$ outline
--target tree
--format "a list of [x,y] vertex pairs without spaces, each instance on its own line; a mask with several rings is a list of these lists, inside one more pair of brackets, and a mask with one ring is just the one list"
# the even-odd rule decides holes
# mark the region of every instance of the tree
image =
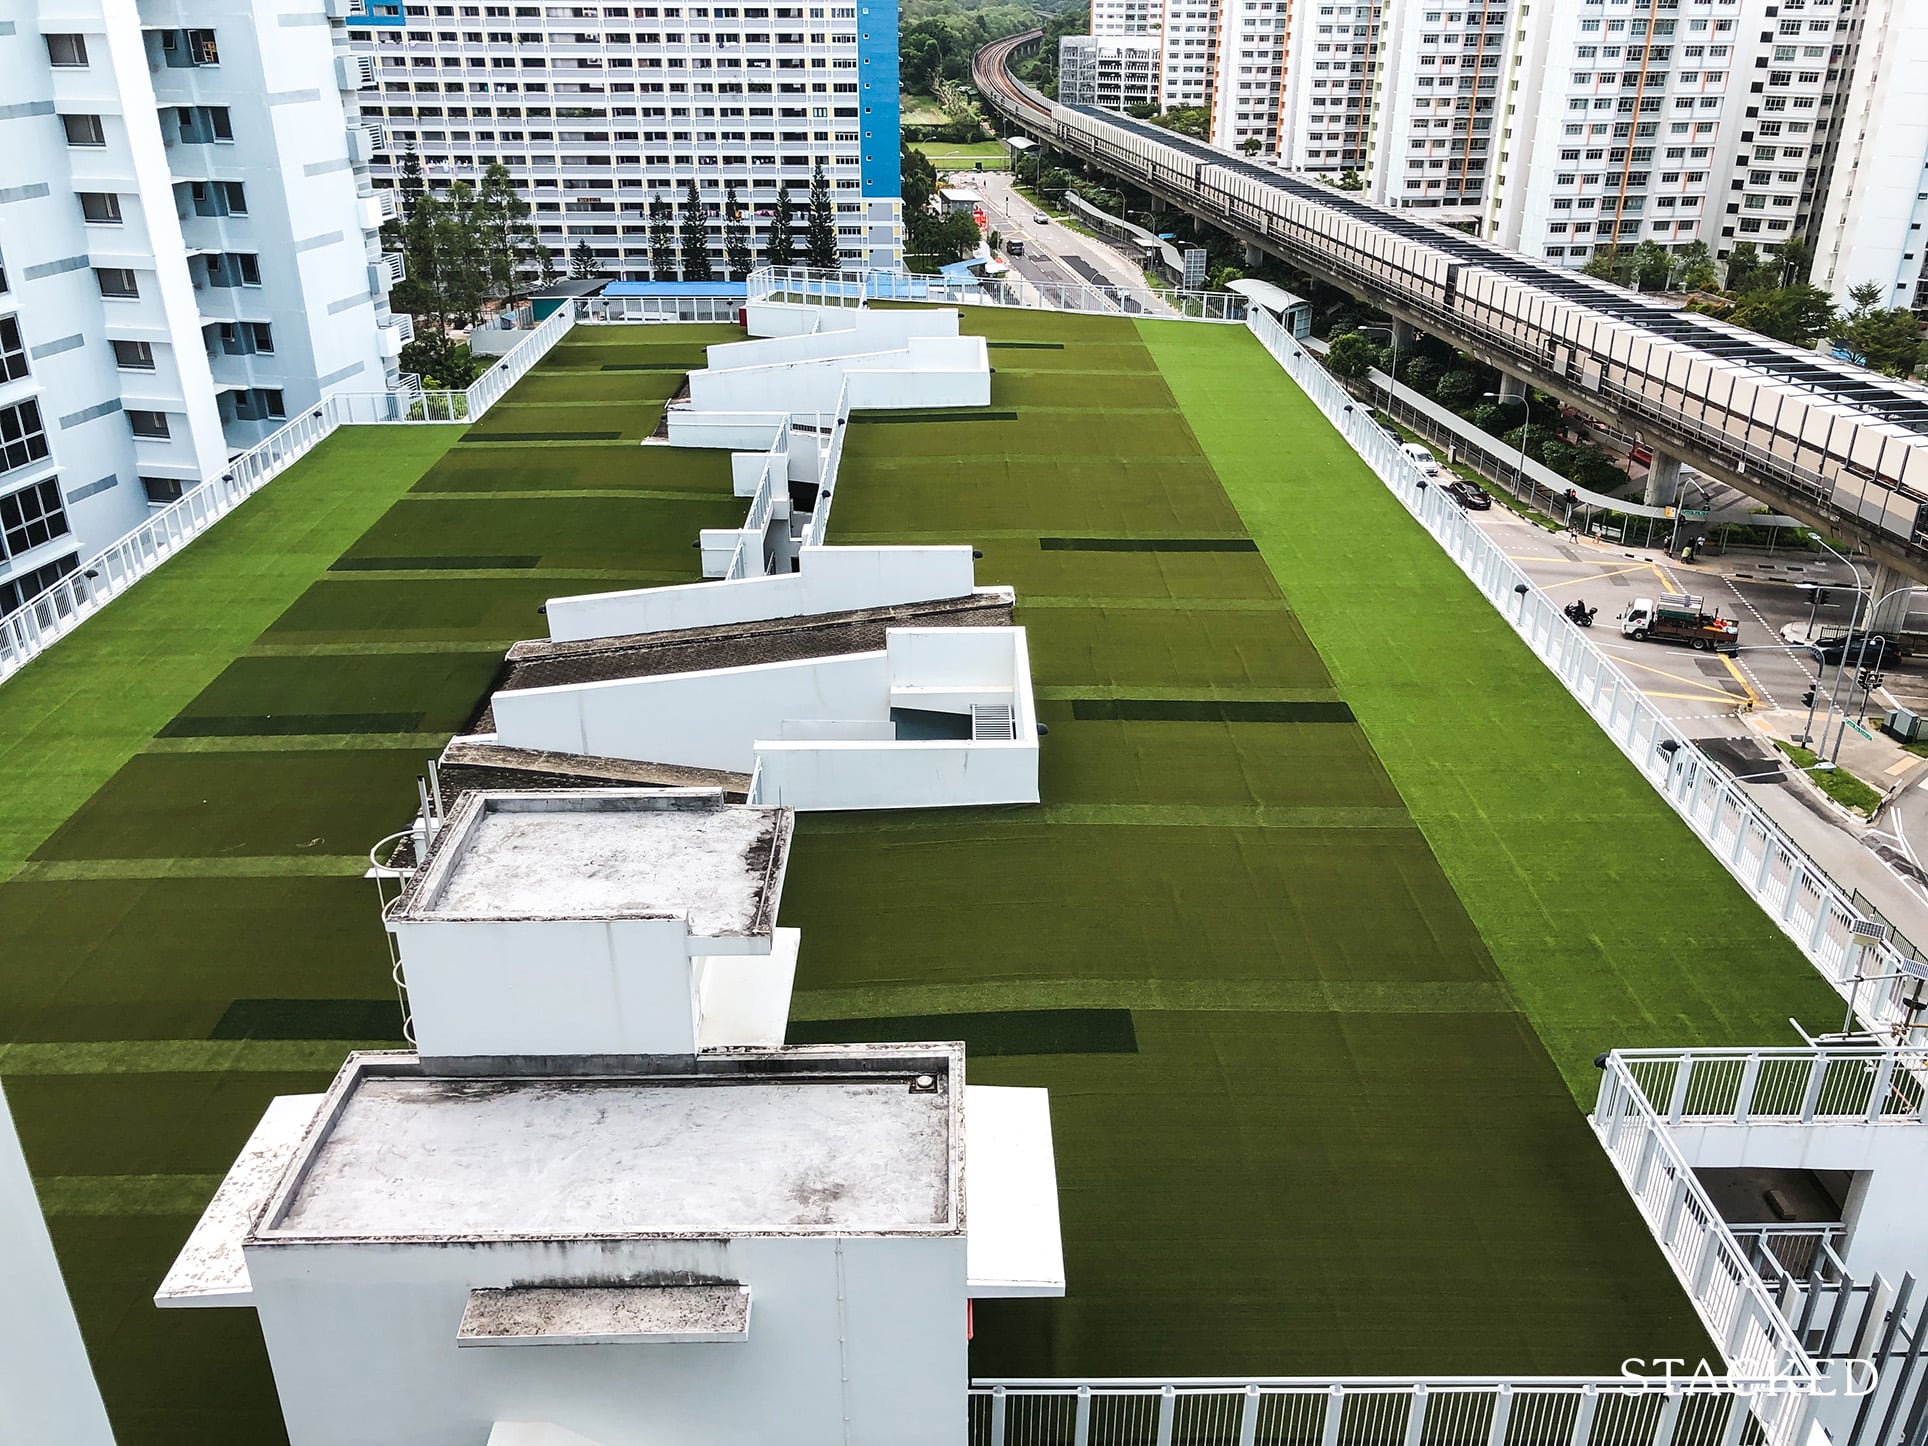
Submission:
[[594,248],[588,240],[584,238],[569,253],[571,279],[594,279],[601,274],[601,264]]
[[725,187],[723,239],[729,279],[736,281],[744,280],[752,269],[753,259],[748,226],[733,182]]
[[466,325],[474,323],[489,292],[488,264],[479,223],[476,192],[465,180],[451,185],[437,246],[441,257],[440,284],[448,315]]
[[833,269],[839,265],[835,209],[828,180],[820,162],[814,167],[810,187],[805,246],[806,264],[814,268]]
[[1616,282],[1620,280],[1621,258],[1617,247],[1609,245],[1595,250],[1585,265],[1581,268],[1582,274],[1600,280]]
[[1680,248],[1675,254],[1678,267],[1676,285],[1684,291],[1714,291],[1719,285],[1719,276],[1705,241],[1694,241]]
[[1757,248],[1753,242],[1740,242],[1727,256],[1725,278],[1725,289],[1740,296],[1759,288],[1763,264]]
[[1239,144],[1239,150],[1248,157],[1256,156],[1263,148],[1263,142],[1258,136],[1249,136]]
[[1399,379],[1402,383],[1430,397],[1435,391],[1442,377],[1440,364],[1421,354],[1403,362]]
[[1911,310],[1885,308],[1885,289],[1879,282],[1868,282],[1850,289],[1851,310],[1839,317],[1827,333],[1830,339],[1860,364],[1893,376],[1908,376],[1917,363],[1921,346],[1921,327]]
[[687,180],[680,229],[680,255],[683,280],[708,281],[714,276],[709,253],[708,216],[707,208],[701,200],[695,178]]
[[770,222],[765,235],[764,259],[766,265],[773,267],[788,267],[795,264],[795,235],[793,223],[793,208],[787,181],[780,181]]
[[425,193],[427,189],[425,177],[421,162],[412,142],[406,144],[400,164],[398,186],[401,196],[402,215],[405,220],[412,216],[416,203]]
[[518,284],[525,266],[539,266],[539,253],[543,249],[530,218],[530,206],[516,191],[505,167],[499,161],[489,164],[476,197],[474,214],[480,253],[490,289],[512,308],[518,300]]
[[1798,237],[1791,237],[1770,249],[1770,254],[1779,265],[1779,285],[1789,287],[1805,279],[1811,260],[1811,251],[1806,241]]
[[1637,289],[1644,291],[1664,291],[1672,278],[1675,262],[1672,253],[1666,248],[1653,241],[1643,241],[1634,249],[1629,264]]
[[649,203],[648,238],[652,278],[658,281],[667,281],[676,279],[675,236],[673,222],[673,209],[667,197],[652,197]]
[[1817,337],[1828,333],[1837,316],[1831,296],[1818,288],[1802,283],[1780,288],[1766,287],[1742,296],[1731,319],[1734,323],[1775,339],[1801,346],[1810,346]]
[[1441,378],[1436,389],[1435,398],[1440,404],[1458,412],[1463,412],[1480,401],[1484,392],[1489,389],[1478,373],[1461,369],[1449,372]]
[[1369,338],[1358,332],[1350,332],[1336,338],[1331,342],[1327,356],[1327,368],[1334,375],[1347,380],[1353,380],[1366,376],[1378,360],[1379,350]]

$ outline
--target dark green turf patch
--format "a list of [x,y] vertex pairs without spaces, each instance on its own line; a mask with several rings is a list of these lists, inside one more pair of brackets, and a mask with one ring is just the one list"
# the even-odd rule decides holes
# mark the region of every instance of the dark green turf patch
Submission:
[[619,440],[624,434],[620,431],[490,432],[471,430],[460,439],[464,443],[502,443],[603,442]]
[[605,363],[599,369],[604,372],[686,372],[690,369],[678,362],[621,363]]
[[1148,601],[1160,599],[1214,601],[1243,604],[1280,598],[1278,586],[1258,554],[1043,552],[1033,538],[977,537],[971,539],[984,554],[975,571],[980,584],[1000,583],[1015,586],[1021,613],[1028,601],[1040,598],[1109,599]]
[[525,571],[539,566],[543,558],[532,555],[467,555],[455,554],[439,556],[369,556],[345,557],[332,564],[329,570],[333,572],[437,570],[462,571]]
[[513,640],[545,636],[548,630],[538,609],[552,596],[584,591],[602,591],[661,582],[700,580],[694,552],[688,552],[685,572],[635,573],[626,577],[592,582],[566,582],[539,577],[322,579],[312,586],[279,618],[263,638],[270,642],[363,642],[372,637],[391,642]]
[[270,737],[358,734],[411,733],[421,730],[423,713],[232,715],[190,715],[174,719],[155,736],[162,738]]
[[1170,389],[1156,373],[1084,373],[1062,367],[1032,371],[1000,370],[993,374],[990,399],[993,406],[1059,408],[1105,412],[1107,423],[1111,415],[1124,410],[1148,410],[1168,413],[1171,423],[1181,422]]
[[[208,736],[223,730],[203,722],[296,717],[328,724],[311,728],[244,728],[248,732],[353,732],[357,731],[454,732],[473,718],[501,667],[501,658],[478,652],[388,652],[323,657],[249,656],[235,660],[188,705],[161,736]],[[359,729],[333,720],[351,718],[392,721],[396,727]]]
[[206,1037],[218,1040],[402,1040],[402,1020],[399,1000],[392,995],[383,999],[242,998],[233,1001]]
[[1319,688],[1330,684],[1323,664],[1292,615],[1283,608],[1222,610],[1201,606],[1174,610],[1097,606],[1087,609],[1041,609],[1022,612],[1036,680],[1062,686],[1097,685],[1127,687],[1137,683],[1165,689],[1227,687]]
[[[77,881],[11,881],[0,887],[0,929],[14,958],[58,961],[57,971],[0,970],[0,1027],[7,1041],[84,1041],[206,1038],[235,997],[263,994],[266,988],[308,997],[369,998],[393,987],[373,884],[360,877],[109,879]],[[413,787],[393,801],[404,811],[413,801]]]
[[1074,700],[1074,716],[1082,721],[1181,722],[1213,722],[1255,724],[1349,724],[1355,722],[1351,709],[1342,701],[1319,702],[1235,701],[1208,699],[1150,699],[1108,698]]
[[[446,569],[468,569],[476,559],[493,558],[523,562],[532,557],[548,568],[648,569],[650,559],[660,567],[687,570],[687,581],[700,578],[700,559],[694,546],[702,529],[741,526],[745,503],[721,492],[714,498],[636,499],[591,492],[568,497],[497,496],[484,505],[466,498],[408,497],[395,504],[345,556],[345,563],[392,568],[398,558],[421,562],[440,557]],[[555,593],[603,590],[606,584],[552,586]]]
[[32,856],[39,860],[213,858],[225,856],[362,854],[383,836],[406,823],[414,808],[415,779],[425,763],[422,749],[345,749],[324,752],[148,753],[132,758]]
[[1001,411],[970,409],[914,411],[869,411],[853,412],[850,419],[853,424],[897,424],[943,422],[975,422],[1016,421],[1019,414],[1015,411]]
[[1258,552],[1257,544],[1249,538],[1106,538],[1084,537],[1040,537],[1037,544],[1043,551],[1133,552],[1186,552],[1217,553]]
[[968,1059],[1055,1054],[1129,1054],[1138,1051],[1131,1011],[1124,1009],[1023,1009],[1015,1010],[804,1021],[792,1020],[785,1039],[790,1045],[872,1041],[963,1041]]
[[[832,537],[908,534],[984,545],[988,531],[1057,535],[1196,537],[1242,533],[1237,515],[1200,458],[1163,455],[1037,459],[999,455],[994,449],[978,455],[943,456],[933,450],[922,454],[851,458],[862,484],[839,487]],[[1151,442],[1154,453],[1171,444]]]
[[1063,351],[1066,343],[1031,341],[1001,340],[999,341],[986,341],[987,349],[1041,350]]
[[728,453],[716,450],[643,445],[634,442],[562,449],[517,449],[454,451],[446,455],[410,489],[417,493],[556,491],[626,488],[703,491],[725,498],[733,494]]

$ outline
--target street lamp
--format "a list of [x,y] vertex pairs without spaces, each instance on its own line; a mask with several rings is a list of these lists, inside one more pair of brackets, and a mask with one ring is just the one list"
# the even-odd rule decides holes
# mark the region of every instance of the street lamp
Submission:
[[[1867,630],[1857,630],[1860,599],[1858,595],[1855,621],[1851,621],[1848,637],[1844,640],[1838,666],[1835,692],[1837,696],[1847,662],[1848,644],[1853,643],[1858,677],[1866,660],[1869,640]],[[1871,626],[1883,604],[1895,597],[1913,591],[1915,584],[1910,583],[1891,590],[1875,599],[1867,606]],[[1844,708],[1834,750],[1836,755],[1845,739],[1845,732],[1848,722],[1848,712]],[[1885,645],[1877,651],[1877,666],[1886,653]],[[1831,708],[1834,702],[1834,695],[1830,695]],[[1848,702],[1852,703],[1852,688]],[[1872,687],[1866,690],[1871,697]]]
[[1525,480],[1524,467],[1527,455],[1527,442],[1530,429],[1530,394],[1523,390],[1518,397],[1511,397],[1498,392],[1484,392],[1483,396],[1502,404],[1517,400],[1523,408],[1522,434],[1512,494],[1519,500],[1519,484]]
[[[1867,595],[1867,585],[1862,582],[1859,568],[1815,533],[1814,538],[1818,545],[1850,570],[1855,580],[1856,601],[1849,625],[1848,639],[1852,641],[1857,626],[1862,603]],[[1846,661],[1847,649],[1845,642],[1837,666],[1835,685],[1829,695],[1830,719],[1836,705]],[[1817,684],[1825,672],[1825,660],[1821,674],[1817,674]],[[1810,709],[1810,725],[1812,713],[1812,703]]]

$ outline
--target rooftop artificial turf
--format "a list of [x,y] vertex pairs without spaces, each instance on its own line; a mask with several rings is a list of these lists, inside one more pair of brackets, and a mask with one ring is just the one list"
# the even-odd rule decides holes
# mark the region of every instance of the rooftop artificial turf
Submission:
[[[1574,1109],[1595,1050],[1617,1043],[1760,1042],[1828,996],[1239,330],[983,311],[969,321],[998,340],[993,417],[852,428],[833,537],[949,539],[981,548],[980,580],[1018,586],[1046,722],[1041,808],[808,818],[792,859],[784,921],[806,928],[795,1014],[810,1039],[949,1033],[972,1041],[971,1078],[1051,1087],[1071,1296],[1063,1302],[989,1302],[976,1312],[980,1373],[1607,1372],[1626,1354],[1700,1354],[1699,1328]],[[147,1298],[269,1095],[316,1088],[351,1040],[393,1032],[386,954],[360,854],[412,812],[414,771],[485,693],[506,642],[539,631],[535,607],[552,593],[693,578],[696,529],[740,519],[723,458],[636,449],[678,374],[729,328],[588,329],[568,339],[474,430],[388,428],[343,434],[1,691],[0,922],[0,1065],[122,1444],[276,1440],[281,1430],[254,1323],[245,1312],[159,1313]]]
[[[321,1087],[351,1042],[394,1040],[400,1023],[372,886],[361,877],[370,845],[408,822],[423,761],[477,711],[511,641],[542,632],[537,606],[554,594],[697,578],[696,532],[742,520],[724,455],[637,447],[705,343],[741,336],[733,327],[609,330],[561,345],[475,428],[369,428],[340,432],[213,532],[0,689],[0,757],[11,783],[0,802],[0,923],[9,944],[0,978],[0,1068],[121,1444],[277,1441],[282,1427],[255,1324],[247,1312],[158,1312],[149,1297],[269,1097]],[[501,442],[487,436],[610,431],[612,441]]]
[[[813,1026],[959,1011],[1130,1010],[1135,1048],[975,1057],[973,1079],[1050,1087],[1070,1290],[1067,1300],[981,1303],[972,1365],[982,1375],[1608,1372],[1648,1348],[1703,1355],[1698,1324],[1574,1106],[1591,1098],[1593,1053],[1616,1044],[1777,1040],[1789,1013],[1827,1014],[1827,990],[1517,643],[1244,331],[1229,328],[975,310],[966,324],[995,338],[993,404],[1015,418],[852,428],[836,498],[835,541],[970,540],[983,551],[979,580],[1017,586],[1047,737],[1041,808],[804,819],[791,866],[784,919],[805,931],[795,1013]],[[1310,713],[1205,707],[1203,700],[1325,705],[1322,722],[1242,721]],[[1257,550],[1203,546],[1251,536]],[[1061,348],[996,347],[1017,337]]]

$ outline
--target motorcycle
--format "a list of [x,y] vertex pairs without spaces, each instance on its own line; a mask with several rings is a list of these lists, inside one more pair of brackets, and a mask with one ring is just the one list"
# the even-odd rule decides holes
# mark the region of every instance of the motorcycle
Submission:
[[1598,610],[1597,608],[1588,608],[1581,599],[1564,606],[1563,613],[1576,627],[1587,628],[1591,627]]

